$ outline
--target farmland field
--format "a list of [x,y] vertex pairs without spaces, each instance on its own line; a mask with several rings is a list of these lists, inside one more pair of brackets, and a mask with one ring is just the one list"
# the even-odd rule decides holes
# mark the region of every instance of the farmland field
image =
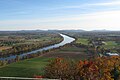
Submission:
[[2,47],[0,47],[0,51],[7,50],[5,49],[10,49],[12,47],[4,46]]
[[49,57],[52,58],[57,58],[57,57],[69,59],[77,60],[81,59],[82,60],[87,59],[93,55],[91,55],[86,53],[86,49],[82,48],[80,48],[72,46],[66,46],[68,47],[61,48],[61,49],[50,53],[46,55],[43,56],[49,58]]
[[77,38],[76,43],[80,43],[86,45],[88,45],[88,39],[84,38]]
[[[75,38],[76,40],[73,42],[69,44],[67,44],[63,46],[56,49],[50,50],[47,52],[45,52],[41,55],[30,58],[31,59],[19,60],[15,59],[15,62],[1,66],[0,69],[0,76],[21,77],[29,77],[40,76],[45,74],[45,72],[44,72],[46,67],[50,62],[50,61],[55,59],[58,58],[64,58],[64,59],[77,62],[77,61],[82,60],[82,61],[91,60],[99,56],[98,52],[99,53],[103,54],[103,55],[108,52],[114,52],[119,53],[120,49],[119,48],[119,37],[113,36],[112,37],[108,36],[108,33],[104,33],[104,36],[103,33],[98,33],[97,32],[95,36],[94,34],[96,33],[93,32],[80,32],[82,33],[76,32],[63,32],[63,33]],[[3,42],[4,44],[5,45],[1,47],[1,51],[3,51],[8,48],[8,49],[14,46],[15,46],[19,47],[19,45],[23,46],[24,44],[29,45],[33,47],[35,46],[33,45],[38,45],[38,43],[45,44],[53,42],[58,42],[62,40],[62,39],[58,34],[52,33],[46,33],[41,35],[41,37],[38,36],[38,32],[37,34],[33,33],[35,34],[34,37],[32,33],[31,37],[32,35],[32,38],[27,34],[26,33],[28,39],[25,39],[23,43],[22,40],[24,39],[18,39],[19,40],[20,40],[19,42],[15,42],[8,44],[7,42],[7,44]],[[95,49],[95,47],[96,46],[99,48]],[[89,42],[92,45],[88,45]],[[103,42],[106,44],[101,44]],[[40,32],[39,36],[41,34]],[[17,40],[17,39],[15,39],[13,40]],[[115,32],[114,34],[116,34]],[[20,33],[19,35],[21,35]],[[21,37],[23,38],[23,36]],[[4,38],[6,38],[5,36]],[[2,37],[1,39],[3,39]],[[26,49],[25,47],[24,49]],[[2,63],[4,63],[3,61]],[[28,37],[29,36],[29,39]]]
[[0,54],[2,58],[2,56],[4,57],[15,54],[20,54],[18,53],[22,54],[21,53],[30,51],[43,47],[57,43],[61,42],[63,39],[59,34],[53,32],[39,31],[27,31],[29,32],[25,31],[16,32],[12,31],[14,32],[0,32]]
[[[99,32],[95,31],[90,31],[76,32],[72,31],[74,32],[69,32],[67,31],[65,32],[66,31],[62,32],[76,38],[76,43],[80,44],[78,43],[80,43],[84,45],[88,45],[89,41],[91,41],[90,45],[91,43],[93,47],[94,46],[96,45],[92,43],[99,43],[95,46],[98,46],[107,50],[111,49],[110,50],[111,52],[114,51],[116,51],[118,54],[120,51],[119,52],[120,48],[120,38],[119,34],[120,36],[120,31],[110,31],[106,32],[102,31],[104,32],[101,32],[97,31]],[[101,43],[104,42],[103,44]]]
[[49,65],[50,60],[54,60],[52,59],[60,57],[58,58],[64,58],[70,60],[80,60],[78,59],[84,60],[89,58],[93,55],[87,54],[85,53],[86,49],[82,48],[80,48],[72,46],[66,46],[60,49],[49,52],[41,57],[39,57],[35,58],[22,61],[10,64],[4,67],[0,68],[0,76],[10,76],[25,77],[33,77],[35,75],[43,75],[44,73],[44,68],[48,63]]
[[43,68],[46,67],[44,66],[50,62],[48,61],[52,59],[50,58],[46,58],[42,57],[44,58],[39,57],[37,58],[31,59],[22,61],[15,63],[10,64],[2,68],[0,68],[0,76],[6,76],[13,77],[11,76],[18,77],[33,77],[35,75],[39,75],[43,74]]
[[110,49],[112,48],[119,47],[120,47],[119,43],[118,45],[115,41],[106,41],[106,43],[103,47]]

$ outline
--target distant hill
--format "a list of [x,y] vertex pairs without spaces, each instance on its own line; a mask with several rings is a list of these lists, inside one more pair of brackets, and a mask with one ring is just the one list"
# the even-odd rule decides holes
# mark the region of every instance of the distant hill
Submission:
[[86,30],[49,30],[47,31],[52,31],[63,32],[84,32]]
[[103,29],[104,30],[91,30],[94,32],[109,32],[111,30],[107,30]]
[[73,32],[84,32],[86,30],[64,30],[62,31]]

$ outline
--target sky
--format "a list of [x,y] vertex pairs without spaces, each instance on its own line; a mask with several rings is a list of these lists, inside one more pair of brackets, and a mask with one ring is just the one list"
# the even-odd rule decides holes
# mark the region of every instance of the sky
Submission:
[[77,30],[75,29],[92,30],[104,30],[102,29],[111,30],[120,30],[120,0],[0,0],[0,30],[43,30],[52,29],[50,30],[57,29],[61,30],[65,29],[69,30],[73,29]]

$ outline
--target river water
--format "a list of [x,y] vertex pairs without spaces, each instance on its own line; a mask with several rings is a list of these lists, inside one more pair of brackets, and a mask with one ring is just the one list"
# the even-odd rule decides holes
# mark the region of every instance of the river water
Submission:
[[17,56],[23,57],[24,56],[30,54],[34,54],[38,52],[42,52],[42,51],[51,49],[56,48],[57,48],[66,44],[73,42],[75,39],[66,35],[62,34],[59,34],[65,39],[63,41],[57,44],[56,44],[49,46],[45,47],[35,50],[28,52],[20,54],[21,55],[12,55],[8,57],[2,58],[0,58],[0,60],[6,60],[15,59],[16,57]]

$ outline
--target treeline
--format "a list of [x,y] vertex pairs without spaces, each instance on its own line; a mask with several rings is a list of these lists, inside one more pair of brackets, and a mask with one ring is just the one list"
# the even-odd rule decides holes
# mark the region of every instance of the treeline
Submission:
[[[71,32],[63,31],[62,33],[66,34],[75,38],[76,40],[80,38],[84,38],[88,40],[88,45],[86,45],[79,43],[75,43],[75,45],[79,47],[83,47],[87,48],[87,46],[90,46],[92,42],[93,49],[94,47],[94,46],[97,46],[97,50],[101,53],[110,52],[115,52],[120,53],[120,31],[87,31],[75,32]],[[114,46],[109,48],[110,45],[111,46],[112,45]],[[112,44],[109,44],[109,40],[111,43]],[[108,44],[109,46],[108,46],[104,46]],[[94,45],[93,47],[93,42],[94,44]],[[116,45],[114,45],[115,42]]]
[[[16,55],[15,58],[7,59],[6,60],[0,60],[0,66],[5,66],[5,65],[11,64],[11,63],[18,62],[18,61],[25,60],[25,59],[31,59],[31,58],[34,58],[39,56],[42,56],[48,53],[48,52],[57,50],[65,46],[62,46],[57,48],[49,49],[49,50],[44,50],[42,52],[33,53],[33,54],[27,54],[27,55],[23,55],[23,56]],[[65,45],[66,46],[66,45]]]
[[114,41],[118,43],[119,43],[120,39],[120,31],[102,31],[104,32],[100,31],[90,31],[76,32],[70,32],[64,31],[61,33],[66,34],[73,37],[77,39],[78,38],[84,38],[93,40],[100,39],[103,41]]
[[53,51],[55,51],[65,47],[71,46],[73,44],[69,43],[70,44],[67,44],[63,46],[57,47],[59,48],[54,48],[47,50],[39,51],[35,53],[31,54],[23,55],[24,56],[16,55],[15,58],[8,59],[4,60],[0,60],[0,67],[10,64],[16,62],[27,59],[29,59],[41,56],[45,55],[50,52]]
[[21,33],[23,32],[10,33],[10,34],[6,32],[7,33],[3,32],[5,33],[0,33],[0,47],[3,46],[12,46],[17,44],[15,43],[22,43],[29,42],[29,40],[33,41],[31,40],[35,41],[33,40],[38,39],[38,41],[42,39],[43,37],[45,41],[46,40],[45,37],[48,38],[46,37],[51,38],[50,40],[53,38],[61,38],[61,36],[59,34],[50,32],[36,32],[32,33],[34,32],[28,32],[30,33],[26,32]]
[[106,37],[113,38],[111,37],[118,38],[118,36],[120,40],[120,36],[118,35],[120,35],[120,31],[90,31],[76,32],[69,32],[63,31],[62,33],[72,36],[78,38],[78,37],[82,37],[87,38],[85,37],[89,38],[87,37],[92,38],[96,37],[99,38],[99,37],[106,38]]
[[18,54],[16,55],[20,54],[30,51],[38,49],[44,47],[48,46],[61,42],[63,39],[62,38],[57,40],[52,40],[48,42],[44,43],[39,42],[32,44],[25,44],[13,46],[12,48],[5,50],[1,52],[0,53],[0,57],[6,57],[11,55],[15,55]]
[[2,31],[4,32],[0,32],[0,45],[1,49],[3,47],[9,47],[8,49],[4,49],[1,51],[0,52],[0,57],[6,57],[12,55],[21,54],[25,52],[27,52],[38,49],[44,47],[48,46],[61,42],[63,39],[59,34],[54,32],[40,31],[12,31],[14,32],[8,31],[9,32],[5,31]]
[[52,79],[70,80],[120,80],[120,57],[116,56],[112,57],[100,57],[89,60],[83,60],[85,61],[79,60],[81,61],[68,60],[61,58],[57,58],[54,60],[53,60],[46,66],[45,71],[44,77]]

